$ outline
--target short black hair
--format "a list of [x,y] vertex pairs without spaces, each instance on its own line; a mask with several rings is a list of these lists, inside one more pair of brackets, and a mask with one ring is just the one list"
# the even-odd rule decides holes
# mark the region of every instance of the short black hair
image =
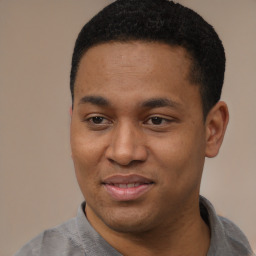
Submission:
[[100,44],[113,41],[126,42],[133,41],[160,42],[173,46],[180,46],[186,49],[192,60],[192,64],[189,78],[191,82],[200,86],[200,92],[202,101],[204,118],[206,117],[210,109],[219,101],[221,94],[224,78],[226,58],[223,46],[219,37],[212,26],[206,22],[203,18],[192,10],[172,1],[164,0],[117,0],[106,7],[90,20],[81,30],[76,41],[73,54],[70,78],[70,86],[73,103],[74,99],[74,88],[76,76],[81,58],[90,47]]

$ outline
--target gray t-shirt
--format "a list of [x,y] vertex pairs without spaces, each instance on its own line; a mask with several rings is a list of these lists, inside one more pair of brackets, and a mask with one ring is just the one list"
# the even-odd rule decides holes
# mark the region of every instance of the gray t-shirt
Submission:
[[[74,256],[121,256],[121,254],[108,244],[93,228],[88,222],[84,212],[85,204],[84,202],[79,209],[76,217],[54,228],[47,230],[40,234],[28,243],[15,254],[15,256]],[[203,197],[200,197],[200,207],[202,218],[209,224],[211,231],[211,241],[209,250],[206,256],[250,256],[254,255],[247,239],[240,229],[228,219],[218,216],[210,202]]]

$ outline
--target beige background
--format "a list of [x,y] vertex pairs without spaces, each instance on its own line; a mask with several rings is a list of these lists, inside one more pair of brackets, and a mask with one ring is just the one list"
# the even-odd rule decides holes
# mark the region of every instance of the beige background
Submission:
[[[82,198],[74,176],[69,146],[69,117],[68,110],[70,105],[69,80],[70,63],[74,41],[82,25],[103,6],[111,2],[106,0],[0,0],[0,256],[10,256],[27,241],[44,229],[54,226],[75,215]],[[207,160],[201,193],[213,202],[218,212],[231,219],[241,227],[248,236],[253,247],[256,248],[256,206],[255,202],[256,188],[255,184],[256,176],[256,120],[255,115],[256,103],[255,99],[256,93],[256,0],[179,0],[181,2],[197,11],[213,25],[223,40],[227,55],[227,68],[223,98],[230,107],[231,118],[225,141],[220,155],[216,159]]]

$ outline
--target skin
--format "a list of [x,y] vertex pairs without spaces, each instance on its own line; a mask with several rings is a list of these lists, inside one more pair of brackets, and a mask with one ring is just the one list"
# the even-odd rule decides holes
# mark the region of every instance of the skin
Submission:
[[[191,61],[185,49],[160,43],[148,43],[136,41],[124,43],[115,42],[102,44],[89,49],[81,60],[75,84],[73,112],[71,110],[71,149],[78,183],[86,201],[86,214],[90,223],[103,238],[124,255],[206,255],[209,247],[210,235],[209,229],[201,218],[198,205],[200,184],[205,157],[216,157],[221,145],[228,121],[228,111],[225,102],[218,102],[212,109],[204,122],[199,86],[191,83],[188,78],[191,65]],[[112,197],[106,189],[104,181],[116,175],[127,177],[131,175],[139,175],[151,181],[146,191],[134,199],[120,200]]]

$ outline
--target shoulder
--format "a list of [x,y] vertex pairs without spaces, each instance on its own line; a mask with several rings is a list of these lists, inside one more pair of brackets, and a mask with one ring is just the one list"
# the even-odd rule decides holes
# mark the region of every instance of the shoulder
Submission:
[[217,214],[212,204],[204,197],[200,196],[200,209],[202,217],[206,221],[210,228],[211,232],[211,241],[209,251],[207,255],[210,256],[222,255],[229,256],[250,256],[254,255],[251,248],[247,238],[237,225],[236,226],[233,222],[226,218],[218,215]]
[[78,256],[83,255],[83,250],[82,246],[80,242],[79,233],[76,226],[76,219],[72,219],[60,225],[50,229],[44,231],[22,247],[14,256],[35,256],[58,255],[76,255]]
[[223,226],[223,232],[224,230],[226,240],[229,245],[233,250],[233,251],[237,251],[241,254],[238,255],[253,255],[248,239],[238,226],[228,219],[224,217],[220,216],[218,216],[219,219]]

